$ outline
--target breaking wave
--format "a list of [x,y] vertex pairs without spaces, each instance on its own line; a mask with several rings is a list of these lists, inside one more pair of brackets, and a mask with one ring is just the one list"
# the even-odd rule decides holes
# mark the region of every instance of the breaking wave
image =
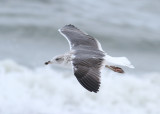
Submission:
[[128,74],[120,75],[116,73],[112,73],[108,71],[102,71],[102,81],[99,93],[91,93],[84,89],[78,82],[70,70],[55,70],[50,67],[41,67],[32,69],[18,64],[12,60],[4,60],[0,62],[0,113],[3,114],[37,114],[76,114],[107,114],[105,113],[112,114],[156,114],[160,113],[160,108],[159,110],[160,102],[160,73],[134,74]]

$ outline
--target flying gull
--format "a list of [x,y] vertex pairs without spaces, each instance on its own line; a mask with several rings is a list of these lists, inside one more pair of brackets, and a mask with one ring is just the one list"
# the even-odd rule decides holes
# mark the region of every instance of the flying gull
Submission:
[[62,28],[58,30],[67,40],[69,42],[70,50],[69,52],[55,57],[51,60],[47,62],[45,62],[46,66],[47,64],[56,63],[60,64],[62,63],[66,64],[67,63],[71,63],[73,67],[74,74],[77,79],[82,86],[88,90],[88,91],[97,93],[99,91],[100,83],[100,74],[101,68],[105,66],[106,67],[116,72],[120,73],[124,73],[123,69],[118,66],[125,66],[130,68],[134,68],[134,67],[126,57],[112,57],[108,55],[108,54],[104,52],[99,41],[94,38],[86,33],[83,32],[77,28],[73,25],[69,24],[70,25],[66,25]]

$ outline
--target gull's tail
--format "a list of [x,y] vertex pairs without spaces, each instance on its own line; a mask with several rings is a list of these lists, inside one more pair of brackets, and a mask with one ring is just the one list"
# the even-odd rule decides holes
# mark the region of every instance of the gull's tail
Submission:
[[129,60],[125,57],[112,57],[106,54],[105,59],[105,64],[111,66],[125,66],[130,68],[134,68],[134,67]]

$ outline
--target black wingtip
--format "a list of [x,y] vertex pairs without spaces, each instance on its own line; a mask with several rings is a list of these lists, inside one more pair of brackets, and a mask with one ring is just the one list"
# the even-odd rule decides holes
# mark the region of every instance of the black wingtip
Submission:
[[99,91],[100,83],[101,82],[98,83],[96,82],[92,79],[88,80],[87,78],[89,77],[84,77],[86,78],[79,79],[77,78],[81,85],[86,89],[91,92],[97,93]]
[[75,26],[71,24],[69,24],[65,26],[74,27],[75,27]]
[[98,90],[94,91],[91,92],[97,93],[100,91]]
[[67,24],[69,25],[66,25],[62,28],[74,29],[78,29],[78,28],[71,24]]

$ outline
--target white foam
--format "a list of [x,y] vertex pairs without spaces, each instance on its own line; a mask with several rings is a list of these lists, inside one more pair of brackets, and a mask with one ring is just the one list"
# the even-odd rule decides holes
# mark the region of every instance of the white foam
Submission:
[[113,73],[104,71],[102,73],[102,82],[100,90],[98,93],[91,93],[87,91],[81,86],[73,75],[72,71],[57,71],[48,67],[43,67],[34,69],[30,69],[26,67],[19,65],[13,61],[9,60],[0,61],[0,113],[5,114],[39,114],[76,114],[86,114],[90,113],[95,114],[148,114],[156,114],[160,113],[160,108],[159,110],[160,102],[160,73],[153,73],[140,75],[130,74],[118,75],[117,73]]

